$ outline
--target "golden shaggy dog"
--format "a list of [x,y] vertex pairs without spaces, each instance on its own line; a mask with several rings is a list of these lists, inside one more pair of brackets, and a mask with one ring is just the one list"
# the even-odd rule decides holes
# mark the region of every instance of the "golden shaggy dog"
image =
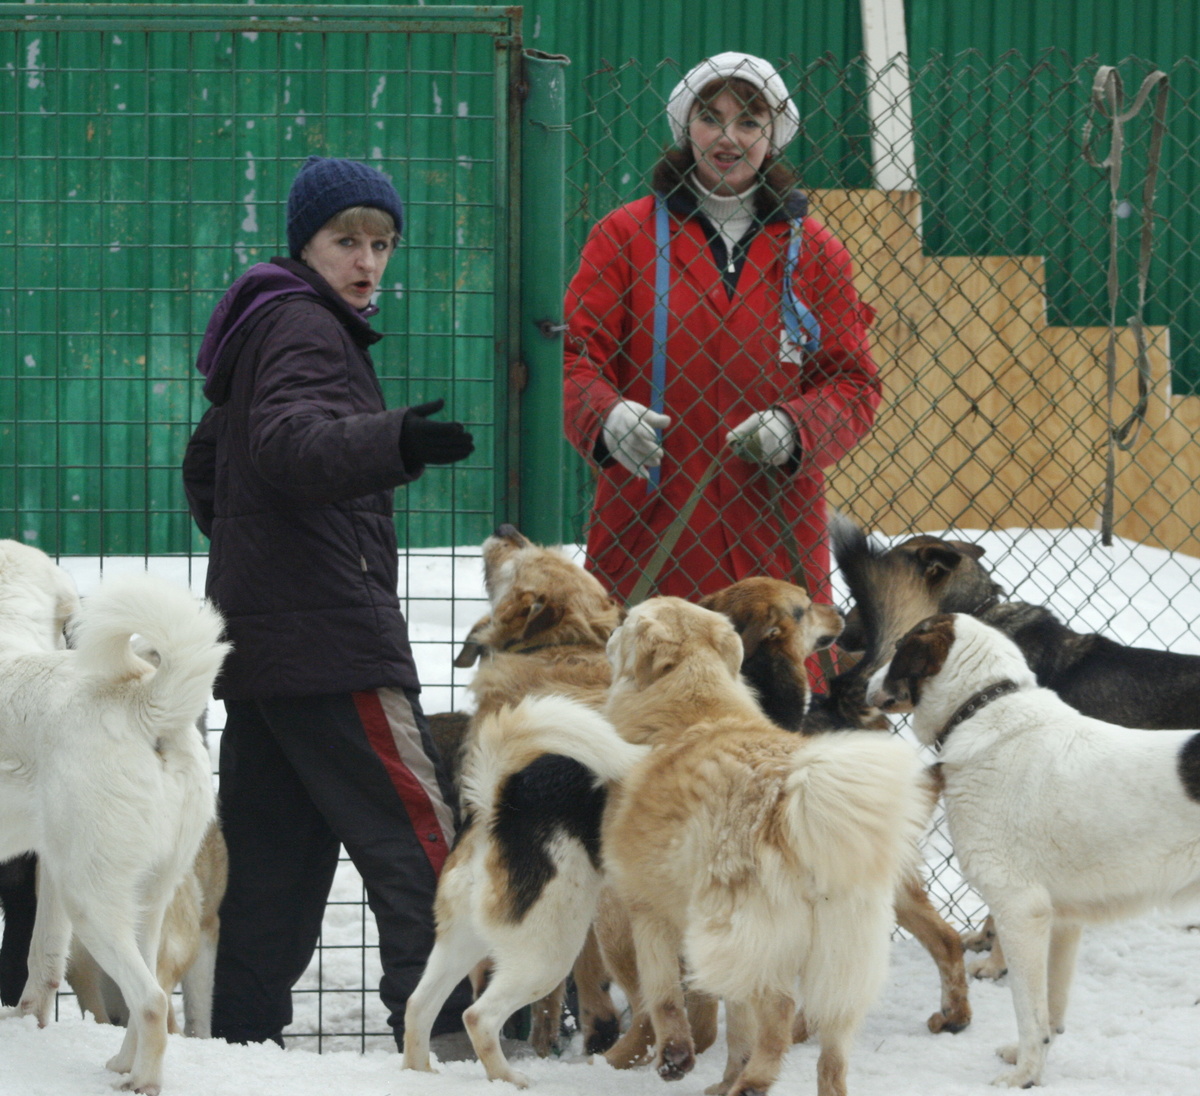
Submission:
[[727,1000],[729,1063],[720,1089],[733,1096],[770,1089],[790,1042],[798,986],[820,1041],[818,1096],[844,1096],[848,1043],[885,977],[895,888],[912,861],[930,803],[915,750],[898,739],[861,731],[807,738],[786,732],[766,719],[740,675],[744,647],[728,618],[678,599],[658,597],[635,608],[608,643],[614,678],[605,712],[625,740],[654,747],[610,793],[601,837],[608,879],[629,912],[642,991],[656,1033],[658,1073],[669,1080],[689,1072],[695,1059],[678,970],[682,954],[693,986]]
[[[699,604],[730,617],[743,643],[742,677],[754,688],[756,698],[770,720],[786,730],[799,730],[809,704],[810,690],[805,663],[814,652],[830,646],[842,628],[841,616],[829,606],[813,603],[804,589],[774,578],[751,576],[707,597]],[[596,924],[596,933],[605,964],[629,1001],[633,1014],[631,1026],[604,1056],[616,1068],[626,1068],[646,1062],[654,1045],[654,1030],[643,1003],[627,912],[610,890],[602,894]],[[696,1054],[715,1042],[717,1022],[717,999],[691,989],[686,997]],[[803,1028],[802,1016],[796,1026]]]
[[[876,724],[877,710],[865,703],[866,676],[862,667],[842,673],[827,684],[836,699],[811,719],[809,684],[805,664],[814,649],[834,639],[841,627],[819,612],[832,613],[827,607],[813,605],[804,589],[770,577],[747,578],[703,599],[700,605],[728,616],[744,643],[742,677],[752,686],[765,713],[779,726],[804,734],[851,729],[880,729]],[[938,966],[941,991],[940,1006],[926,1021],[930,1032],[961,1032],[971,1020],[962,942],[956,930],[942,918],[928,896],[917,864],[904,876],[895,898],[896,922],[920,941]],[[798,1017],[796,1039],[807,1037],[802,1015]]]

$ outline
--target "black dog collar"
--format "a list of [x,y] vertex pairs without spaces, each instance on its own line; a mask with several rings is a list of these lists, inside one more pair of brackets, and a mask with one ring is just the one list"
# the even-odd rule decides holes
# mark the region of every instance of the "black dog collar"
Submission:
[[1020,686],[1010,679],[1005,679],[974,694],[962,705],[957,710],[934,739],[934,747],[940,749],[952,730],[967,719],[992,702],[1004,696],[1019,690]]

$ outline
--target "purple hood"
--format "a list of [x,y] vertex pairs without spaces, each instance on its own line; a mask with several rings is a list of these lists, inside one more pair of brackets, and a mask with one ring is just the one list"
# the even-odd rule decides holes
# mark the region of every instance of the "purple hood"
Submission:
[[379,310],[374,304],[360,311],[352,309],[338,298],[319,275],[304,263],[286,258],[276,258],[269,262],[255,264],[236,280],[218,303],[209,320],[196,360],[196,368],[206,378],[205,393],[215,403],[223,402],[227,378],[221,375],[227,371],[220,368],[223,354],[237,332],[265,306],[282,297],[303,294],[315,297],[337,314],[360,340],[371,343],[380,337],[366,321]]
[[210,376],[229,340],[245,320],[270,301],[284,295],[302,293],[316,295],[316,290],[296,274],[272,263],[259,263],[254,265],[233,284],[215,308],[208,323],[196,361],[196,367],[206,378]]

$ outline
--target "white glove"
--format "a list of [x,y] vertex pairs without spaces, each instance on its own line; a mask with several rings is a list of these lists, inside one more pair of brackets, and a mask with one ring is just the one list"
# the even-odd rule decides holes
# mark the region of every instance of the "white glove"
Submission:
[[727,434],[726,440],[737,455],[748,461],[776,466],[784,465],[795,453],[798,441],[797,435],[791,419],[781,410],[774,408],[752,414]]
[[634,401],[623,400],[614,405],[602,428],[603,439],[612,457],[633,474],[649,479],[648,469],[660,465],[663,455],[663,449],[655,432],[670,425],[671,419],[666,415],[657,413]]

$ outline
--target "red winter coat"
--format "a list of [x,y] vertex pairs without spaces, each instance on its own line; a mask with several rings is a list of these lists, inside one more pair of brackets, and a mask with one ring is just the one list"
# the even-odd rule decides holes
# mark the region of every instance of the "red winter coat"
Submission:
[[[587,565],[620,596],[627,599],[663,535],[720,449],[721,463],[651,592],[694,599],[744,577],[762,575],[793,579],[771,495],[776,491],[804,562],[811,594],[829,599],[829,571],[823,469],[841,459],[871,427],[881,391],[865,332],[873,316],[853,289],[851,261],[844,245],[825,227],[806,216],[795,274],[796,292],[815,314],[821,329],[820,349],[795,365],[782,355],[781,293],[790,224],[783,214],[768,219],[750,243],[732,300],[710,249],[705,220],[676,198],[670,200],[671,280],[664,411],[673,421],[664,432],[660,489],[653,490],[606,454],[601,431],[610,408],[623,397],[649,406],[654,304],[655,204],[651,195],[615,210],[593,228],[566,296],[565,429],[572,446],[600,467],[587,539]],[[802,451],[799,459],[777,470],[741,459],[723,447],[726,433],[754,412],[778,406],[795,422]]]

